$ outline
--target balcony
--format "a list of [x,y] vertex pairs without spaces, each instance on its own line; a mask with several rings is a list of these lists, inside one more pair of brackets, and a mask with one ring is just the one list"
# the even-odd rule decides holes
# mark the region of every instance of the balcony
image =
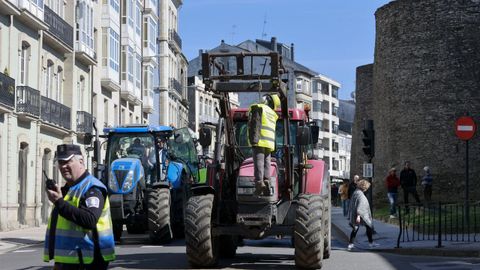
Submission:
[[182,48],[182,41],[180,37],[176,31],[172,29],[170,29],[169,32],[169,43],[175,52],[180,53]]
[[80,133],[92,133],[93,127],[93,117],[90,113],[83,111],[77,111],[76,128],[77,132]]
[[143,112],[148,114],[153,113],[154,109],[153,102],[153,95],[151,90],[144,90],[143,101]]
[[48,122],[54,125],[62,127],[62,128],[71,129],[71,109],[64,105],[56,101],[46,97],[42,96],[41,99],[41,112],[40,117],[43,121]]
[[22,116],[39,118],[40,114],[40,91],[39,91],[28,86],[17,86],[17,106],[16,111]]
[[15,108],[15,80],[12,78],[2,73],[0,73],[0,106],[4,106],[12,110]]
[[20,15],[17,19],[32,29],[37,30],[48,30],[48,25],[44,21],[44,6],[43,1],[38,1],[42,3],[37,6],[37,1],[29,0],[19,0],[18,2],[20,11]]
[[44,40],[56,49],[64,53],[71,53],[73,49],[73,27],[71,26],[47,6],[45,6],[44,20],[49,26],[48,30],[44,36]]
[[174,78],[170,78],[170,83],[169,87],[170,89],[174,89],[180,97],[183,97],[183,87],[182,85],[179,81]]
[[96,65],[97,63],[97,58],[96,53],[93,48],[91,48],[84,43],[80,41],[77,40],[75,43],[75,55],[76,59],[86,65]]
[[20,11],[18,10],[16,6],[18,6],[18,0],[0,0],[0,14],[9,15],[20,15]]

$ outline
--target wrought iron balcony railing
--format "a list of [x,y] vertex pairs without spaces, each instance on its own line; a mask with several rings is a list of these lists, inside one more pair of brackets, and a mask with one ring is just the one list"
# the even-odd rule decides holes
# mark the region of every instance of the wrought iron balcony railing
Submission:
[[73,27],[71,26],[53,11],[47,6],[44,6],[45,11],[44,16],[44,20],[49,26],[48,31],[67,45],[71,48],[73,48]]
[[17,109],[16,109],[18,113],[23,113],[38,117],[40,116],[40,91],[37,90],[28,86],[17,86]]
[[46,97],[42,96],[41,99],[41,111],[40,118],[44,121],[69,129],[71,129],[71,109],[64,105],[56,101]]
[[183,86],[179,81],[174,78],[171,78],[170,81],[170,88],[172,88],[181,96],[183,96]]
[[178,33],[175,30],[171,29],[170,32],[170,39],[174,41],[177,45],[179,49],[182,49],[182,40]]
[[90,113],[83,111],[77,111],[76,130],[80,133],[92,133],[93,125],[93,117]]
[[12,78],[2,73],[0,73],[0,103],[5,106],[10,107],[8,108],[14,109],[15,105],[15,80]]

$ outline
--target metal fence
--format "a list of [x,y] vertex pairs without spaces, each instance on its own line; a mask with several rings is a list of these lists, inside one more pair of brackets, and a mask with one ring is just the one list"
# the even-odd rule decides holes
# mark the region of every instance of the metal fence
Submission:
[[424,204],[399,204],[398,210],[399,232],[397,243],[397,247],[400,247],[400,242],[427,241],[437,241],[437,247],[442,247],[442,241],[463,242],[480,242],[480,201],[466,202],[456,202],[452,203],[444,202],[432,202]]

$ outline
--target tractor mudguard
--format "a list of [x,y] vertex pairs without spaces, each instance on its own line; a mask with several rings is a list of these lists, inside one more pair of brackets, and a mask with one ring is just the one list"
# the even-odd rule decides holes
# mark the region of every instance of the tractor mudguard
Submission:
[[307,164],[311,164],[314,168],[308,170],[306,177],[304,189],[301,193],[310,194],[322,195],[327,191],[323,190],[325,178],[326,175],[328,180],[328,173],[325,162],[322,160],[308,160]]
[[170,161],[167,170],[167,181],[171,184],[174,189],[177,189],[181,187],[181,181],[182,183],[181,175],[182,177],[183,164],[178,162]]
[[203,184],[193,184],[191,187],[190,191],[192,196],[197,196],[210,194],[214,194],[215,192],[214,188],[210,186]]

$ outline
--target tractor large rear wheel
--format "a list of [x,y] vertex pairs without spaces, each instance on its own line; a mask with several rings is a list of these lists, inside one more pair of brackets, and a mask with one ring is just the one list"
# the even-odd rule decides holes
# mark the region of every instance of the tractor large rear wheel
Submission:
[[194,196],[189,198],[185,207],[185,237],[187,258],[192,267],[197,267],[208,268],[216,265],[218,260],[218,240],[212,235],[212,214],[214,197],[211,193],[206,195]]
[[167,188],[158,188],[152,189],[148,192],[148,226],[150,238],[152,242],[156,244],[163,243],[167,243],[172,241],[173,237],[170,218],[170,190]]
[[327,201],[325,202],[324,203],[325,209],[324,209],[322,217],[322,221],[324,221],[324,232],[325,236],[324,241],[324,246],[323,259],[327,259],[330,258],[331,252],[331,207],[330,203]]
[[298,269],[319,269],[322,267],[322,263],[324,246],[324,228],[322,219],[323,205],[323,201],[319,195],[313,195],[301,194],[299,197],[296,212],[296,219],[294,229],[295,262]]

